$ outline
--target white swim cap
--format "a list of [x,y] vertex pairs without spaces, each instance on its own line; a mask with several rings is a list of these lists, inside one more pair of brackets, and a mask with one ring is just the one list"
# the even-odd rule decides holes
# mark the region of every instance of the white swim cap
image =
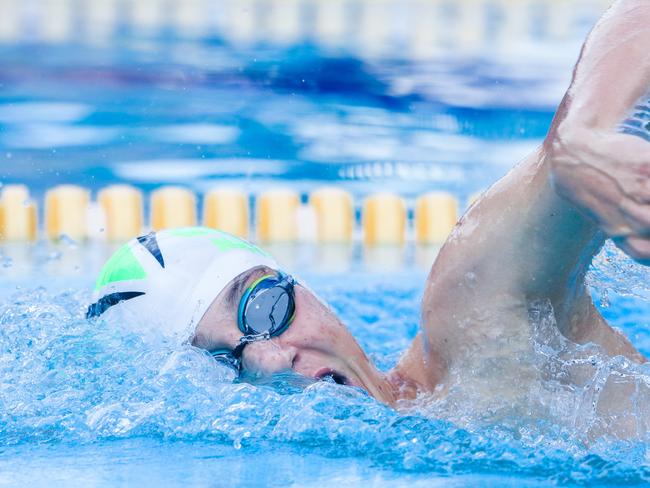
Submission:
[[192,227],[153,232],[147,235],[131,240],[116,251],[104,266],[97,281],[95,290],[96,300],[88,309],[87,317],[95,317],[104,313],[113,315],[118,313],[131,324],[186,341],[192,341],[197,326],[214,299],[235,277],[251,268],[262,265],[277,269],[277,263],[267,253],[250,243],[226,233],[204,227]]

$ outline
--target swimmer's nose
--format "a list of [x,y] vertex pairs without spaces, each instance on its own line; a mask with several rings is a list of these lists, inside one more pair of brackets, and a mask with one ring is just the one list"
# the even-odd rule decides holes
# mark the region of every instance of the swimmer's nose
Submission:
[[260,341],[247,345],[243,355],[243,366],[245,371],[255,374],[264,375],[270,375],[292,369],[294,360],[297,354],[297,350],[293,347],[289,346],[281,346],[272,341]]

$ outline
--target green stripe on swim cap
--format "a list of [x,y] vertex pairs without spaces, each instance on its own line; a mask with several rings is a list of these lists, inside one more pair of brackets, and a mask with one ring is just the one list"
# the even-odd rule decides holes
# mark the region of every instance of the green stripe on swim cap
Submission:
[[211,242],[217,246],[220,251],[227,251],[239,249],[251,252],[264,256],[269,257],[269,254],[264,251],[260,248],[248,242],[228,234],[224,234],[220,233],[220,235],[211,239]]
[[192,338],[198,324],[213,301],[228,285],[232,280],[245,271],[258,266],[278,267],[277,263],[259,248],[243,240],[212,228],[200,227],[190,227],[163,230],[133,239],[117,250],[104,266],[97,281],[96,302],[89,316],[95,316],[108,310],[135,327],[149,329],[153,332],[176,336],[184,341]]
[[147,275],[144,269],[133,253],[128,243],[119,249],[113,255],[105,264],[101,271],[95,286],[95,291],[110,283],[120,281],[145,279]]
[[191,227],[187,228],[179,228],[166,231],[171,235],[179,237],[215,236],[210,241],[216,245],[219,250],[224,252],[232,250],[244,250],[258,254],[267,257],[271,257],[268,253],[260,248],[240,238],[212,228],[202,227]]

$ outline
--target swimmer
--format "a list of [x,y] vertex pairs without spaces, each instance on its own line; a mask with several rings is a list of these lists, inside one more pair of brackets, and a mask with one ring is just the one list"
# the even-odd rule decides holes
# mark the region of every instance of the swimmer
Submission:
[[202,349],[237,372],[263,376],[290,370],[305,376],[359,387],[389,406],[425,394],[442,397],[459,383],[476,381],[478,360],[491,360],[495,369],[479,371],[486,396],[516,397],[510,380],[536,374],[525,358],[532,356],[530,311],[540,300],[552,306],[557,328],[566,339],[578,344],[595,343],[610,355],[621,355],[638,364],[646,360],[624,336],[608,325],[592,302],[584,279],[588,267],[608,236],[638,262],[650,263],[650,144],[646,138],[624,131],[620,125],[634,115],[634,105],[647,102],[650,89],[650,3],[646,0],[623,0],[615,3],[599,22],[584,45],[570,88],[561,103],[544,144],[492,187],[463,216],[438,255],[427,279],[421,310],[421,331],[391,372],[379,372],[335,314],[311,290],[282,270],[268,253],[249,243],[215,230],[200,228],[165,230],[135,239],[117,251],[104,267],[97,284],[97,301],[88,308],[88,317],[122,314],[134,323],[144,323]]

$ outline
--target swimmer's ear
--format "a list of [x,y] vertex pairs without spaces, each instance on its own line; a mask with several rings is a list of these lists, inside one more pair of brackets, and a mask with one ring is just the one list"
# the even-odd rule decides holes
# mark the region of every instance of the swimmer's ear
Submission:
[[86,315],[87,319],[98,317],[111,307],[121,302],[144,295],[144,292],[117,292],[105,296],[89,306]]

